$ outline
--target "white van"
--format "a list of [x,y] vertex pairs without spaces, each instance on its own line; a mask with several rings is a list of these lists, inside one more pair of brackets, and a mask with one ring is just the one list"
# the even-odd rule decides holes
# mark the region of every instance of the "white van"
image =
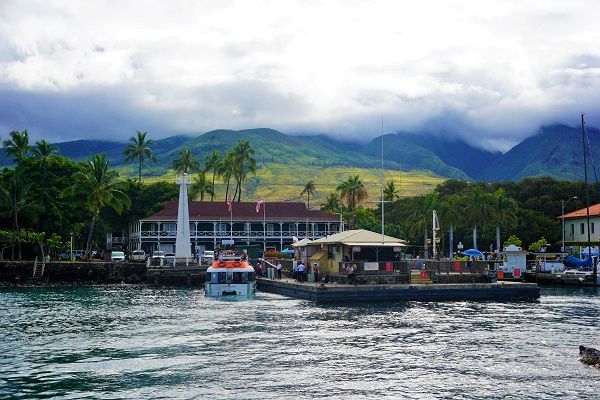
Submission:
[[205,250],[202,254],[201,258],[201,262],[207,264],[212,264],[214,260],[214,251],[210,250]]
[[111,254],[111,261],[114,262],[124,262],[125,260],[125,256],[124,252],[120,251],[112,251]]
[[130,262],[145,262],[146,260],[146,254],[144,250],[133,250],[131,253],[129,258]]

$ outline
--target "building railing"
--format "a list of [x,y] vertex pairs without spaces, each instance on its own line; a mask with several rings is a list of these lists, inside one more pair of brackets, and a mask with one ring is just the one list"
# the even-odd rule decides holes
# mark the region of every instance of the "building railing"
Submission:
[[[261,238],[265,236],[264,231],[223,231],[203,230],[197,231],[191,230],[190,234],[192,238],[226,238],[231,236],[235,238]],[[291,238],[295,236],[298,237],[322,237],[338,232],[336,231],[324,231],[319,231],[302,232],[294,231],[266,231],[266,237],[269,238]],[[133,238],[144,237],[176,237],[177,233],[176,231],[138,231],[130,234],[129,236]]]
[[453,275],[462,275],[483,276],[490,277],[495,276],[495,269],[492,262],[486,261],[458,261],[448,260],[440,261],[430,260],[415,259],[408,260],[381,262],[342,262],[338,263],[338,275],[348,275],[350,265],[355,275],[360,276],[371,276],[396,275],[402,277],[405,283],[411,283],[413,275],[417,275],[421,278],[428,279],[435,283],[448,281],[448,279],[442,279],[444,275],[448,276]]

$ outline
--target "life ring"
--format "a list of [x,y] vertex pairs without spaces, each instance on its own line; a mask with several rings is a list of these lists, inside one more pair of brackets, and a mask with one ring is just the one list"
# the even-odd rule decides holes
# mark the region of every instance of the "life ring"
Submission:
[[241,265],[239,261],[237,261],[234,263],[234,267],[236,268],[239,268]]
[[220,268],[224,268],[225,267],[225,263],[224,261],[220,261],[218,265],[219,265]]

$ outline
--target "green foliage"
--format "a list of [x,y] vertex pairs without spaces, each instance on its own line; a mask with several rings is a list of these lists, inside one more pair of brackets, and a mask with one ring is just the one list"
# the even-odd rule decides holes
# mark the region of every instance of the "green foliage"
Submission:
[[534,242],[529,246],[528,250],[533,252],[537,252],[541,250],[543,248],[547,247],[548,244],[545,238],[543,237],[540,238],[540,239],[535,242]]
[[137,131],[137,137],[131,137],[129,142],[124,151],[125,160],[128,161],[138,160],[138,176],[139,182],[141,182],[142,172],[145,157],[156,163],[156,159],[150,147],[156,143],[152,140],[146,140],[147,132],[143,132]]
[[179,154],[178,158],[172,162],[172,167],[176,172],[178,174],[192,172],[199,170],[200,166],[198,161],[191,152],[190,148],[183,148]]
[[520,247],[522,243],[521,239],[514,235],[512,235],[504,242],[503,247],[507,247],[511,245],[516,245],[514,246]]

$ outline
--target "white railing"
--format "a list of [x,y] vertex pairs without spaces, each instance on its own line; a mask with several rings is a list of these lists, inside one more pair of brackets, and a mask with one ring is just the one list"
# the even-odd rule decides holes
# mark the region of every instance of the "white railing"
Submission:
[[[265,236],[264,231],[202,231],[191,231],[190,233],[192,238],[218,238],[229,237],[231,236],[235,238],[261,238]],[[290,231],[274,231],[272,232],[266,231],[266,238],[291,238],[294,236],[301,238],[310,237],[322,237],[338,232],[333,230],[329,232],[325,231],[304,232]],[[176,231],[141,231],[130,234],[131,238],[142,237],[154,238],[163,237],[176,237],[177,233]]]

